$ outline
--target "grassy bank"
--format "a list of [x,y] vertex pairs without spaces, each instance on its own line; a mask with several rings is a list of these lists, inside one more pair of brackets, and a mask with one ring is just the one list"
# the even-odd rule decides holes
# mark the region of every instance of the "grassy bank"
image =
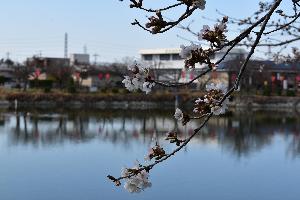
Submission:
[[61,103],[75,102],[92,103],[102,101],[142,101],[149,102],[174,101],[178,94],[183,102],[197,97],[202,94],[198,92],[195,93],[185,92],[179,92],[177,93],[165,91],[160,91],[154,92],[148,95],[139,92],[129,93],[125,90],[115,91],[111,90],[111,91],[100,92],[90,93],[70,93],[58,90],[45,93],[44,91],[40,90],[29,90],[25,92],[16,90],[0,90],[1,95],[0,96],[1,100],[12,102],[16,100],[19,102],[30,102],[34,103],[43,101]]
[[[85,92],[75,93],[70,93],[59,90],[54,90],[50,92],[45,92],[41,90],[29,90],[25,92],[18,90],[0,90],[0,100],[7,102],[14,103],[16,100],[24,105],[36,105],[48,103],[58,105],[76,104],[91,105],[102,103],[104,107],[114,103],[131,103],[133,107],[141,103],[146,102],[149,104],[163,104],[174,103],[177,95],[179,98],[179,103],[184,106],[188,101],[191,106],[194,100],[203,94],[200,92],[192,92],[189,90],[181,90],[180,92],[164,91],[156,91],[146,95],[143,93],[138,92],[130,93],[124,89],[117,90],[109,90],[92,93]],[[281,107],[300,107],[300,97],[274,96],[252,95],[241,95],[237,93],[234,95],[230,104],[231,107],[263,107],[265,106],[274,108]]]

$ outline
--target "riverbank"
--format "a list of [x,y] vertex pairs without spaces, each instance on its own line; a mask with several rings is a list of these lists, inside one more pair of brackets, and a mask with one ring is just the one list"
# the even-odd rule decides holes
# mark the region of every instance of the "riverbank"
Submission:
[[125,91],[120,93],[109,92],[103,93],[68,93],[59,91],[55,92],[47,93],[40,91],[34,91],[22,92],[18,91],[10,92],[5,91],[1,92],[0,99],[0,107],[16,107],[14,106],[22,107],[63,107],[72,108],[85,107],[106,108],[129,109],[127,108],[136,109],[146,109],[169,108],[174,108],[175,101],[177,97],[176,96],[180,97],[180,102],[185,102],[190,99],[194,99],[200,95],[199,93],[193,93],[191,94],[182,92],[174,94],[173,92],[157,92],[150,95],[146,95],[142,93],[129,93]]
[[[167,109],[174,108],[176,104],[180,106],[192,106],[195,99],[202,94],[199,92],[182,92],[178,93],[168,92],[158,92],[147,95],[140,93],[115,93],[111,92],[107,93],[78,93],[72,94],[59,91],[57,92],[46,93],[41,91],[30,91],[26,92],[14,91],[13,92],[1,91],[0,100],[0,107],[41,107],[39,108],[48,107],[58,107],[75,108],[88,107],[104,109],[104,108],[127,109],[160,109],[165,108]],[[230,108],[239,109],[249,109],[247,108],[263,110],[293,109],[300,110],[300,97],[275,96],[243,95],[236,94],[232,99],[229,105]]]
[[239,96],[241,95],[237,95],[233,98],[235,99],[230,103],[230,107],[233,107],[239,109],[246,109],[248,108],[260,110],[296,110],[300,111],[300,97],[298,96],[293,97],[281,96],[257,96],[259,95],[251,96],[247,95]]

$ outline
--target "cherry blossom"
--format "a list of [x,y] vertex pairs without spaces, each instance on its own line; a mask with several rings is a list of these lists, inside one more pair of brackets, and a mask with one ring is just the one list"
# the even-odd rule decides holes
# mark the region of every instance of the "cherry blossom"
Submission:
[[206,1],[207,0],[194,0],[193,4],[200,9],[203,10],[205,9]]
[[227,26],[226,24],[228,20],[228,18],[224,17],[222,21],[216,24],[215,24],[213,28],[211,28],[207,25],[204,25],[203,27],[200,31],[198,35],[198,39],[201,40],[206,40],[212,43],[216,43],[219,45],[223,45],[226,40],[226,36],[223,34],[227,32]]
[[209,83],[211,84],[207,84],[206,87],[206,91],[217,90],[221,91],[224,95],[227,91],[227,88],[225,84],[221,83]]
[[213,106],[211,109],[211,110],[214,115],[218,115],[223,114],[227,111],[225,110],[228,109],[228,106],[227,106],[229,102],[229,100],[227,97],[222,104],[221,106]]
[[[138,171],[139,169],[139,163],[138,163],[132,168],[123,168],[121,172],[121,176],[123,177],[127,177],[129,178],[126,178],[126,182],[124,185],[124,187],[128,192],[133,193],[138,193],[147,188],[152,186],[151,182],[149,180],[149,174],[146,170]],[[132,177],[129,177],[130,175]]]
[[122,82],[127,90],[132,91],[130,92],[140,90],[145,92],[146,94],[150,93],[152,89],[155,85],[155,83],[151,81],[151,79],[149,76],[149,70],[150,69],[139,66],[136,64],[133,65],[128,67],[128,70],[132,72],[133,73],[133,77],[128,76],[124,76],[124,80]]
[[142,91],[143,91],[147,94],[151,92],[152,88],[152,87],[156,86],[155,85],[154,81],[153,83],[148,82],[144,82],[142,86]]
[[[222,103],[221,105],[218,105],[217,100],[214,101],[211,107],[211,111],[214,115],[218,115],[223,114],[225,113],[227,108],[228,108],[229,99],[227,97]],[[213,83],[206,85],[206,90],[209,91],[218,91],[222,93],[222,95],[225,95],[226,91],[227,93],[227,88],[225,84],[221,83],[216,83],[218,84]],[[204,101],[209,102],[208,100],[204,100]]]
[[191,57],[192,55],[192,51],[194,51],[201,48],[201,45],[191,44],[190,46],[186,46],[182,45],[180,46],[181,50],[180,55],[182,58],[187,59]]
[[203,35],[205,35],[209,30],[210,32],[210,27],[207,25],[203,25],[203,27],[200,31],[198,38],[199,40],[203,40]]
[[179,120],[179,121],[183,120],[184,115],[183,114],[182,110],[178,108],[177,107],[174,115],[175,119]]

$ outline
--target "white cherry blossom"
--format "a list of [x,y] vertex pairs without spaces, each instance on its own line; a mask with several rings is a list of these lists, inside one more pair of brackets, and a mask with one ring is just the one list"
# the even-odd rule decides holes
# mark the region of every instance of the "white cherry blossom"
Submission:
[[[229,99],[227,97],[222,103],[221,105],[218,105],[211,107],[211,112],[215,115],[217,115],[224,114],[228,108]],[[227,87],[223,83],[219,83],[215,84],[216,83],[211,83],[206,86],[206,90],[208,91],[215,90],[222,92],[223,95],[225,95],[227,91]]]
[[130,175],[130,174],[127,168],[125,168],[125,167],[121,169],[121,175],[122,177],[126,177]]
[[130,91],[134,91],[134,86],[132,82],[132,81],[129,76],[124,76],[124,78],[125,78],[122,82],[126,88],[126,89]]
[[183,113],[181,109],[178,108],[177,107],[174,115],[175,119],[179,120],[180,122],[183,118]]
[[192,55],[192,51],[196,50],[201,48],[201,45],[191,44],[190,46],[186,46],[182,45],[180,46],[181,50],[180,55],[183,59],[187,59],[191,57]]
[[202,40],[205,33],[206,34],[209,30],[210,32],[210,27],[207,25],[203,25],[203,28],[201,29],[199,34],[198,37],[199,40]]
[[206,1],[207,0],[194,0],[193,4],[200,9],[203,10],[205,9]]
[[130,91],[135,91],[139,90],[143,91],[147,94],[151,92],[152,88],[156,85],[154,84],[156,83],[147,81],[149,69],[141,67],[136,64],[135,65],[129,66],[128,65],[128,70],[132,72],[134,74],[133,77],[128,76],[124,76],[124,80],[121,82],[124,84],[125,88],[129,90]]
[[203,27],[200,31],[198,37],[199,40],[203,40],[204,35],[209,32],[211,31],[215,31],[217,29],[225,33],[226,31],[227,33],[227,25],[225,23],[221,22],[216,24],[215,23],[214,28],[211,29],[208,25],[203,25]]
[[211,108],[211,112],[215,115],[225,114],[226,110],[227,108],[228,110],[228,108],[227,104],[229,103],[229,99],[227,97],[223,102],[221,106],[215,106]]
[[139,69],[136,63],[132,64],[134,65],[130,65],[126,68],[130,71],[135,72]]
[[217,27],[220,31],[224,32],[227,32],[227,28],[226,30],[227,27],[225,23],[221,22],[217,24],[215,24],[215,30]]
[[[143,170],[129,178],[126,178],[126,182],[124,186],[124,187],[128,192],[133,193],[138,193],[147,188],[152,186],[151,182],[149,180],[149,173],[145,170]],[[121,172],[122,177],[126,177],[130,175],[129,169],[125,168],[123,168]],[[134,169],[139,169],[139,164],[137,163],[135,167],[131,168]]]
[[156,83],[144,82],[142,86],[142,91],[143,91],[147,94],[151,92],[153,86],[154,88],[155,84]]
[[206,87],[206,91],[217,90],[221,91],[224,95],[227,91],[227,88],[225,84],[221,83],[209,83],[211,84],[207,84]]

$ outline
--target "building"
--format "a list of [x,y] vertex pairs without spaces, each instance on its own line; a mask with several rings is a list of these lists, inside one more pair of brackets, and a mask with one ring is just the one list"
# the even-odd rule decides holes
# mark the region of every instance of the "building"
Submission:
[[[193,79],[198,70],[200,70],[205,66],[196,65],[196,70],[194,71],[185,70],[184,65],[184,60],[180,56],[181,48],[165,48],[163,49],[145,49],[138,51],[141,56],[141,60],[144,65],[149,67],[154,70],[154,75],[156,79],[160,81],[183,82],[187,82]],[[239,48],[235,48],[230,51],[227,55],[223,62],[226,62],[232,60],[241,59],[245,58],[247,52],[243,49]],[[216,62],[222,58],[226,54],[226,49],[216,53],[211,59],[212,63]]]
[[141,59],[143,63],[147,64],[150,68],[155,69],[182,69],[184,66],[184,60],[179,56],[181,49],[179,48],[167,48],[163,49],[148,49],[140,50],[139,53],[141,55]]
[[70,63],[72,66],[79,65],[89,65],[90,63],[90,55],[88,54],[71,54],[70,59]]
[[[148,49],[140,50],[139,53],[141,55],[141,59],[143,63],[147,64],[150,68],[155,69],[180,69],[184,68],[184,60],[180,56],[181,49],[179,48],[167,48],[163,49]],[[247,53],[244,49],[237,48],[233,48],[228,54],[224,60],[225,61],[231,60],[240,59],[244,58]],[[226,52],[226,49],[216,53],[215,54],[211,59],[212,63],[216,62],[223,57]],[[197,66],[200,67],[202,66]]]
[[10,60],[2,60],[4,59],[0,60],[0,85],[5,87],[6,88],[10,88],[15,86],[16,85],[14,63]]
[[[70,60],[67,58],[62,58],[42,57],[35,57],[27,59],[27,60],[26,64],[28,68],[33,68],[32,72],[29,76],[29,80],[39,80],[43,82],[48,82],[52,81],[54,85],[50,84],[54,87],[62,88],[66,86],[73,72],[72,68],[70,66]],[[34,82],[33,81],[31,87],[36,87],[36,83]],[[39,87],[42,84],[38,84]]]
[[[272,61],[268,61],[250,60],[247,68],[241,81],[240,88],[248,92],[264,93],[283,94],[289,91],[300,92],[300,64],[296,63],[290,63],[278,64]],[[184,60],[179,56],[181,49],[177,48],[170,49],[150,49],[140,50],[141,59],[143,64],[153,69],[154,73],[154,78],[161,81],[180,82],[187,82],[191,80],[202,71],[204,66],[197,65],[195,70],[190,71],[184,69]],[[212,72],[202,77],[196,82],[198,88],[204,87],[209,82],[222,82],[230,87],[234,84],[239,72],[241,64],[245,59],[248,52],[241,48],[234,48],[228,53],[226,57],[218,66],[217,71]],[[224,49],[211,57],[211,62],[214,63],[222,59],[228,49]]]
[[[287,91],[296,92],[294,93],[300,92],[300,63],[281,63],[279,64],[272,61],[250,60],[242,78],[240,84],[241,89],[246,92],[263,93],[267,95],[271,94],[275,94],[279,95],[289,92]],[[239,60],[233,60],[222,63],[219,67],[217,71],[212,73],[212,77],[216,79],[220,79],[221,74],[227,74],[228,80],[228,86],[232,87],[238,75],[240,69],[239,68],[240,64]]]
[[94,92],[103,89],[103,90],[115,88],[123,88],[123,86],[122,82],[124,78],[124,74],[125,74],[127,70],[127,66],[123,65],[113,64],[108,64],[104,65],[101,65],[92,67],[85,69],[80,70],[76,70],[74,78],[75,80],[76,81],[80,83],[80,85],[92,92]]
[[180,48],[167,48],[163,49],[145,49],[138,51],[141,56],[141,60],[143,64],[144,65],[152,69],[154,69],[153,71],[155,79],[161,81],[169,81],[176,82],[180,79],[180,75],[182,70],[184,67],[184,61],[180,56],[179,54],[181,50]]
[[70,66],[70,59],[66,58],[61,58],[43,57],[34,57],[32,58],[28,58],[26,62],[28,66],[34,66],[34,67],[43,69],[47,68],[62,67],[66,67]]

